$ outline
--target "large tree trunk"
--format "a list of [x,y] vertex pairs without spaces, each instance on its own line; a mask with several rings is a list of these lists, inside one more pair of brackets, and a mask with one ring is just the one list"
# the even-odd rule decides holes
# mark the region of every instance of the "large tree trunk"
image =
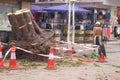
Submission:
[[[14,13],[10,13],[8,14],[8,18],[12,26],[12,34],[11,39],[12,41],[13,39],[16,44],[16,46],[29,50],[33,52],[35,53],[33,54],[47,54],[49,53],[49,49],[52,43],[53,39],[54,32],[51,30],[44,30],[39,28],[39,27],[35,21],[30,11],[29,10],[25,10],[25,9],[23,10],[19,10]],[[23,55],[20,51],[16,52],[20,54],[20,55],[17,56],[19,57],[23,56]]]

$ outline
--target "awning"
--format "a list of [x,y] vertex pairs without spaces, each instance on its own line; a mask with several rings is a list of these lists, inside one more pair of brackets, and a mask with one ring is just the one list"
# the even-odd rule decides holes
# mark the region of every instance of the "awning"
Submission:
[[[63,4],[65,5],[59,5],[45,8],[42,9],[45,11],[59,11],[64,12],[68,11],[69,7],[69,5],[67,4]],[[87,13],[92,11],[88,10],[78,7],[75,5],[75,12],[80,12],[84,13],[82,12]]]
[[31,5],[30,11],[31,10],[33,12],[42,12],[44,10],[42,10],[44,7],[37,5]]

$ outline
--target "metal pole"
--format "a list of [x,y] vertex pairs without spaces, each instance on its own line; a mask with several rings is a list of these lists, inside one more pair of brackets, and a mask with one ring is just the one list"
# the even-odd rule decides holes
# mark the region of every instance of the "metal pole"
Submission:
[[67,38],[67,42],[70,42],[70,32],[71,20],[71,2],[69,0],[69,7],[68,20],[68,27]]
[[94,24],[97,20],[97,11],[94,7],[94,17],[93,15],[94,19]]
[[73,44],[75,41],[75,2],[72,2],[72,28],[73,26],[72,30],[73,28],[72,39]]

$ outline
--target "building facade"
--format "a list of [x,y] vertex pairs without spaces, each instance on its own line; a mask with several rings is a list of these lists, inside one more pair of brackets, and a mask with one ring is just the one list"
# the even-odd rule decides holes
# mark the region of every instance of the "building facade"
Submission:
[[[106,10],[106,9],[110,11],[111,15],[111,18],[114,25],[114,22],[117,22],[113,20],[117,19],[115,18],[117,17],[120,21],[120,8],[118,7],[120,7],[119,3],[120,5],[120,0],[76,0],[76,3],[79,3],[80,7],[89,8],[95,9],[95,8],[99,10]],[[68,3],[69,0],[35,0],[35,3],[38,4],[46,4],[61,3]]]

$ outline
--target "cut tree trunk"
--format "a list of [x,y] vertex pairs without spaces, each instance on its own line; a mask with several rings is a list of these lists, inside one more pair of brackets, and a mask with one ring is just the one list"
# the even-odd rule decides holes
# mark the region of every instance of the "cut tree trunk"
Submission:
[[[12,34],[10,39],[13,40],[14,40],[14,41],[16,45],[17,46],[31,51],[35,54],[47,54],[49,53],[49,49],[52,44],[53,40],[54,33],[53,30],[46,30],[40,29],[36,22],[35,21],[30,10],[23,9],[25,10],[19,10],[14,13],[10,13],[8,14],[8,18],[10,22],[10,23],[12,26]],[[17,52],[18,57],[20,57],[24,55],[23,52],[22,52],[18,50]],[[30,58],[32,57],[26,56]]]

